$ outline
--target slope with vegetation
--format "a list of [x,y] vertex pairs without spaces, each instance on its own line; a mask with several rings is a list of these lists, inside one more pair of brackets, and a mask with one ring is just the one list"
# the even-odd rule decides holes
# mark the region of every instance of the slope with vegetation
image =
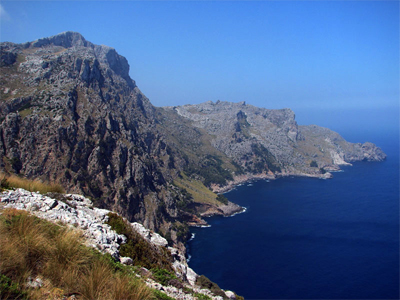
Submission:
[[6,190],[11,187],[2,180],[4,192],[0,194],[0,237],[2,242],[0,246],[0,291],[1,299],[49,299],[140,299],[165,299],[169,297],[191,299],[219,299],[236,296],[231,292],[224,292],[216,285],[208,281],[210,287],[204,286],[205,278],[200,277],[187,266],[186,260],[177,249],[169,247],[166,240],[137,223],[130,223],[119,215],[106,210],[93,208],[90,200],[78,195],[62,194],[52,192],[42,195],[20,189],[14,190]]

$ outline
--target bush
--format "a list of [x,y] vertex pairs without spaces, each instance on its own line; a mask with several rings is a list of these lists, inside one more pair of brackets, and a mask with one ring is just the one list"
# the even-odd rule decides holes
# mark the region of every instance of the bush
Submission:
[[153,293],[156,299],[161,300],[175,300],[174,298],[170,297],[164,293],[158,290],[154,290]]
[[223,297],[225,299],[227,299],[226,295],[217,284],[213,282],[205,276],[203,275],[201,275],[197,278],[196,283],[196,284],[200,286],[202,288],[208,289],[215,295]]
[[199,293],[194,293],[193,296],[197,298],[199,300],[211,300],[212,298],[207,295]]
[[155,246],[151,244],[132,228],[130,224],[117,214],[113,213],[108,214],[109,219],[106,223],[119,234],[124,234],[127,238],[127,242],[120,247],[120,255],[132,258],[135,265],[141,266],[151,270],[159,266],[172,272],[171,257],[165,248]]
[[172,280],[177,279],[177,278],[174,273],[157,267],[158,268],[151,269],[152,274],[155,280],[165,286],[169,285],[169,282]]
[[314,160],[312,162],[311,160],[310,167],[314,167],[317,168],[318,166],[317,162]]
[[0,298],[5,300],[8,299],[28,299],[27,297],[27,293],[22,291],[19,285],[11,280],[11,279],[4,275],[0,274],[0,294],[2,298]]

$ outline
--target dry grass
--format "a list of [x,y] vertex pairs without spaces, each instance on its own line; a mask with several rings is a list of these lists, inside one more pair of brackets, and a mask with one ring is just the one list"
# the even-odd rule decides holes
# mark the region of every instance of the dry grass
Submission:
[[[12,209],[5,209],[0,216],[0,274],[6,276],[23,288],[22,292],[27,292],[30,299],[62,299],[70,295],[75,295],[77,299],[124,299],[128,300],[153,299],[153,291],[135,277],[128,268],[117,268],[112,262],[93,250],[83,246],[80,234],[67,228],[50,223],[32,216],[25,212]],[[29,278],[40,278],[45,282],[41,288],[35,290],[25,287]]]
[[43,182],[37,179],[33,180],[28,179],[24,178],[14,175],[7,175],[0,172],[0,177],[1,187],[8,188],[21,188],[33,192],[39,192],[43,194],[50,192],[60,193],[64,193],[64,189],[60,184],[54,183],[49,183]]

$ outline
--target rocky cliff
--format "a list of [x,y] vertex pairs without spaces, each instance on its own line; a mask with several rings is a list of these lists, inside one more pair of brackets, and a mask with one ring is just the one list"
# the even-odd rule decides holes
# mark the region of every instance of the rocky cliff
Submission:
[[120,213],[131,220],[143,222],[148,228],[166,233],[171,230],[171,224],[179,216],[175,203],[180,195],[179,190],[169,184],[178,172],[171,161],[172,154],[164,138],[155,128],[154,108],[129,77],[129,66],[126,60],[110,47],[93,45],[77,33],[67,32],[55,36],[23,44],[1,43],[0,168],[5,171],[43,180],[59,182],[70,192],[79,192],[93,198],[97,206],[109,208]]
[[92,198],[96,206],[113,210],[133,221],[141,222],[147,227],[168,237],[170,242],[184,241],[188,234],[187,224],[205,224],[201,217],[214,214],[229,215],[242,209],[210,191],[220,191],[231,184],[253,177],[273,178],[290,174],[323,177],[330,177],[329,171],[356,160],[382,160],[386,155],[372,143],[349,144],[336,133],[316,126],[298,126],[291,109],[273,110],[259,108],[243,103],[214,102],[176,107],[155,108],[129,77],[129,66],[127,60],[110,47],[95,45],[85,40],[79,33],[67,32],[54,36],[23,44],[1,43],[0,70],[0,170],[31,178],[61,183],[68,192],[81,193]]
[[[331,177],[330,170],[338,170],[340,165],[345,165],[355,161],[365,160],[370,161],[380,161],[386,158],[382,150],[371,143],[359,144],[348,143],[338,134],[326,128],[315,126],[299,126],[295,120],[295,114],[289,109],[273,110],[255,107],[244,102],[238,103],[223,102],[219,101],[215,102],[210,101],[200,104],[165,108],[190,121],[193,126],[206,131],[211,137],[210,142],[212,146],[231,159],[236,167],[235,173],[236,181],[245,180],[252,177],[260,177],[275,178],[276,176],[295,175],[327,178]],[[216,190],[222,190],[224,185],[213,185]]]

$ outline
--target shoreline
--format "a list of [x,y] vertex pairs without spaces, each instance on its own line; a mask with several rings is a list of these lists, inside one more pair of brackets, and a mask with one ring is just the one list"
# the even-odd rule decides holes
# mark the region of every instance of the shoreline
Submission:
[[[228,182],[225,186],[212,185],[211,187],[213,192],[219,194],[223,194],[229,192],[239,186],[246,183],[257,180],[275,180],[280,178],[292,176],[299,177],[303,177],[323,179],[328,179],[333,178],[333,175],[330,173],[334,170],[330,170],[323,174],[296,173],[266,174],[265,173],[257,174],[251,174],[241,175],[235,176],[233,180]],[[337,172],[341,170],[339,169],[334,171]]]

